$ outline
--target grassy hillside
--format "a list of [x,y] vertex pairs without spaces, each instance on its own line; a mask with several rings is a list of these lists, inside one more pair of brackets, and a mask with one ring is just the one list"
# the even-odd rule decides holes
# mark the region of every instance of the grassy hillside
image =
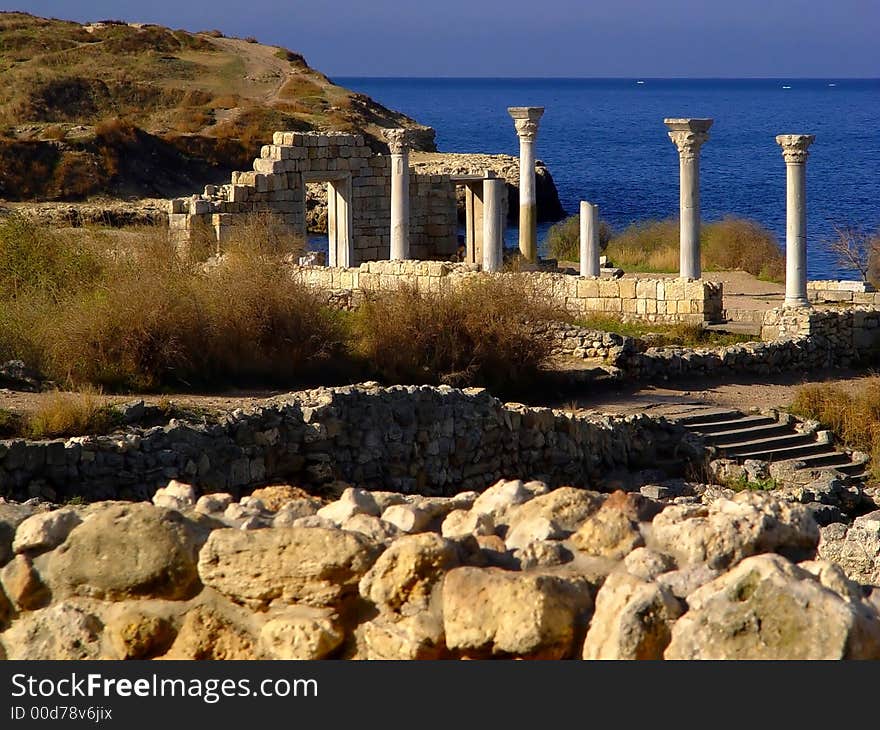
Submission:
[[417,147],[433,150],[433,131],[363,96],[335,85],[325,76],[309,67],[303,57],[287,49],[259,44],[253,39],[228,38],[218,31],[194,33],[157,26],[106,21],[87,25],[2,11],[0,25],[0,199],[74,199],[96,193],[167,196],[189,191],[204,183],[222,180],[230,169],[245,168],[276,129],[360,131],[381,150],[380,128],[403,125],[420,131]]

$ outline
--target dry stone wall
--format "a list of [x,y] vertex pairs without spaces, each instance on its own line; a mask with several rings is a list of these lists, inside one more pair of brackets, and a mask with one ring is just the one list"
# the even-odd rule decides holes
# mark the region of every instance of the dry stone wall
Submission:
[[[722,317],[722,284],[702,280],[636,279],[617,279],[575,276],[551,272],[493,273],[498,277],[525,278],[536,290],[577,317],[601,312],[627,319],[636,319],[654,322],[684,322],[699,323],[720,321]],[[352,268],[320,267],[295,267],[292,274],[305,284],[326,292],[337,305],[354,306],[368,293],[395,290],[406,287],[428,292],[437,292],[478,276],[488,276],[475,264],[412,260],[408,261],[371,261]]]
[[24,499],[37,496],[55,501],[80,496],[89,499],[146,499],[172,478],[188,481],[202,491],[235,491],[272,480],[286,479],[312,487],[340,480],[364,488],[437,495],[484,488],[505,474],[544,478],[549,483],[587,485],[612,469],[657,465],[657,460],[682,448],[683,431],[672,425],[644,417],[584,417],[514,404],[505,405],[481,389],[458,390],[443,386],[397,386],[388,388],[366,385],[297,392],[248,411],[235,411],[214,422],[195,423],[173,420],[164,426],[131,429],[123,433],[48,441],[0,440],[0,496]]
[[817,280],[807,282],[807,297],[811,303],[820,304],[839,303],[861,305],[880,305],[880,293],[869,283],[861,281],[837,280]]
[[[306,236],[306,182],[334,181],[351,185],[350,211],[352,226],[353,263],[390,257],[391,168],[389,155],[375,155],[360,134],[276,132],[272,144],[264,146],[252,172],[233,172],[230,185],[206,186],[204,194],[171,200],[169,212],[169,225],[178,243],[189,243],[198,229],[211,231],[221,244],[241,216],[250,213],[270,213],[293,234]],[[411,255],[422,258],[447,258],[457,250],[457,220],[455,188],[448,175],[410,173],[410,227]]]

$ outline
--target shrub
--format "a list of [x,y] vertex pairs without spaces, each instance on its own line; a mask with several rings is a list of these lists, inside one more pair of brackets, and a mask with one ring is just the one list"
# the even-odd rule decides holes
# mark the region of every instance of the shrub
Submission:
[[[546,241],[550,256],[560,261],[579,261],[580,221],[579,215],[574,215],[567,218],[553,225],[548,231]],[[613,232],[609,224],[603,220],[599,221],[599,240],[600,250],[604,251],[613,236]]]
[[[764,280],[784,281],[785,258],[772,233],[753,221],[732,217],[727,217],[720,221],[702,225],[700,239],[703,270],[744,270]],[[614,264],[631,271],[660,272],[675,272],[679,270],[679,224],[676,219],[649,221],[633,224],[609,242],[606,253]]]
[[535,335],[531,322],[541,318],[560,318],[565,316],[543,303],[524,281],[514,277],[507,277],[503,280],[485,278],[464,282],[458,288],[440,293],[427,293],[406,289],[369,299],[358,309],[353,318],[354,349],[385,381],[411,383],[443,383],[456,386],[482,385],[506,390],[529,381],[537,372],[550,353],[550,342]]
[[107,433],[120,423],[119,415],[110,406],[103,403],[98,390],[86,389],[79,392],[72,393],[54,392],[41,399],[36,410],[23,419],[20,427],[22,434],[30,438],[58,438],[82,435]]
[[880,479],[880,377],[871,377],[852,394],[839,386],[822,384],[804,386],[798,389],[791,407],[792,412],[801,417],[817,420],[850,447],[869,453],[871,457],[871,470],[875,479]]
[[699,325],[686,323],[664,324],[655,324],[637,321],[624,321],[618,316],[611,314],[592,314],[577,320],[577,324],[589,329],[615,333],[643,340],[649,345],[657,347],[668,346],[689,346],[693,347],[724,346],[749,341],[755,339],[746,335],[708,330]]

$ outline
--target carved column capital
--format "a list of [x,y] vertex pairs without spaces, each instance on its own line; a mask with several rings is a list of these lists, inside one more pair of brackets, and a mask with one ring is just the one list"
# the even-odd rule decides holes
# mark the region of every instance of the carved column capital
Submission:
[[782,148],[782,154],[786,164],[805,164],[809,154],[808,149],[811,144],[815,141],[815,135],[793,134],[786,134],[776,136],[776,141]]
[[410,148],[411,142],[411,138],[408,130],[403,128],[393,128],[389,129],[385,129],[383,133],[385,138],[388,143],[391,154],[402,154]]
[[508,112],[513,119],[518,137],[521,139],[533,142],[536,140],[539,125],[539,121],[544,112],[544,107],[509,107]]
[[666,118],[663,123],[669,128],[668,135],[677,148],[681,159],[694,159],[699,153],[701,147],[709,138],[708,130],[713,123],[713,119],[697,119],[693,118],[675,119]]

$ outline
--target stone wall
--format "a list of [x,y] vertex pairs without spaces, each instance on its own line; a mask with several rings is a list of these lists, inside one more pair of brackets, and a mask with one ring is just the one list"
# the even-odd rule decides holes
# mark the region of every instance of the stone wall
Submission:
[[[626,319],[636,319],[657,322],[716,322],[722,319],[722,284],[703,280],[637,279],[609,279],[548,272],[490,274],[502,277],[525,277],[540,292],[575,316],[583,316],[596,313],[607,313]],[[478,265],[423,261],[370,261],[355,268],[295,267],[293,274],[307,285],[323,290],[338,304],[352,306],[367,292],[390,291],[406,287],[422,291],[436,292],[476,276],[484,276]]]
[[872,306],[857,305],[844,308],[781,308],[768,311],[765,315],[761,335],[763,340],[788,339],[806,339],[812,348],[829,352],[829,357],[838,365],[845,365],[859,361],[870,362],[880,351],[880,311]]
[[395,386],[387,389],[371,384],[297,392],[249,411],[235,411],[214,422],[195,423],[173,420],[164,427],[134,428],[124,433],[46,441],[0,441],[0,495],[19,499],[37,496],[57,501],[79,495],[88,499],[147,498],[172,477],[190,482],[202,491],[235,490],[282,478],[311,487],[339,480],[364,488],[437,495],[484,488],[505,474],[542,478],[552,484],[587,485],[612,469],[655,466],[659,458],[681,446],[682,431],[671,425],[644,417],[615,418],[570,416],[549,409],[502,403],[481,389],[458,390],[447,387]]
[[[360,134],[276,132],[272,144],[263,147],[252,172],[234,172],[229,185],[206,186],[204,194],[171,200],[168,223],[180,244],[188,242],[197,228],[212,229],[220,242],[243,213],[271,213],[294,234],[306,236],[305,182],[351,180],[350,210],[352,218],[353,263],[388,258],[390,254],[390,211],[391,179],[390,156],[374,154]],[[448,175],[410,173],[410,226],[411,256],[423,258],[447,258],[457,251],[457,217],[454,186]]]
[[817,280],[807,282],[807,295],[810,302],[815,303],[841,303],[861,305],[880,305],[880,293],[869,283],[861,281],[841,280]]

